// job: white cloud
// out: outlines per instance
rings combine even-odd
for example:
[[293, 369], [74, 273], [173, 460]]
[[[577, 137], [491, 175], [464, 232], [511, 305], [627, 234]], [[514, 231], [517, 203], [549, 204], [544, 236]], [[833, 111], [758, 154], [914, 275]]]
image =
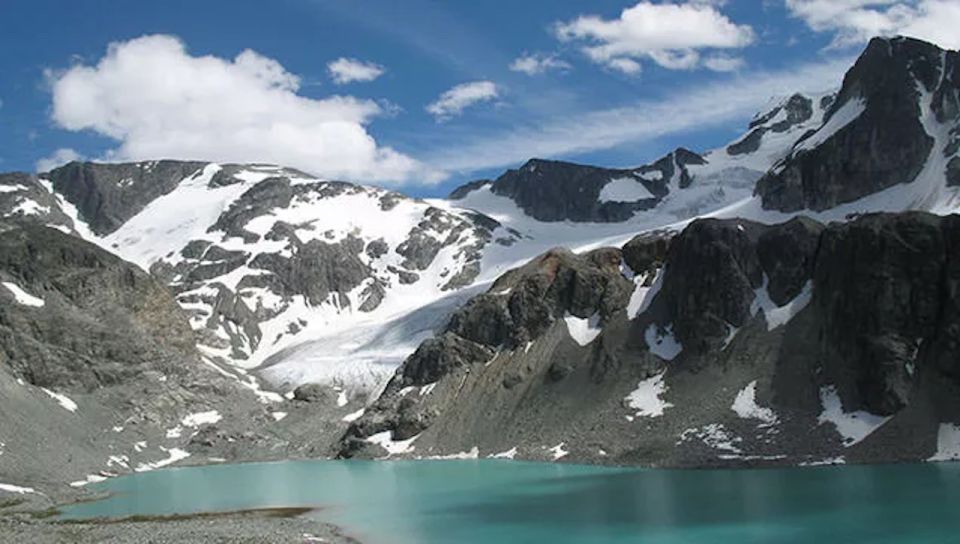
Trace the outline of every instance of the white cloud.
[[703, 63], [705, 67], [711, 70], [719, 72], [729, 72], [739, 70], [745, 66], [745, 61], [739, 57], [735, 57], [719, 54], [704, 58]]
[[335, 83], [340, 84], [344, 84], [352, 82], [367, 82], [375, 80], [382, 75], [385, 71], [383, 67], [377, 64], [344, 57], [342, 57], [328, 63], [328, 70]]
[[434, 102], [426, 106], [426, 111], [439, 120], [444, 120], [461, 114], [465, 108], [478, 103], [493, 100], [499, 96], [499, 90], [493, 82], [487, 81], [476, 81], [458, 85], [445, 92]]
[[607, 20], [593, 14], [555, 25], [555, 34], [560, 40], [583, 42], [582, 51], [595, 62], [626, 73], [636, 73], [640, 70], [639, 60], [648, 59], [668, 69], [692, 69], [701, 65], [700, 50], [707, 50], [743, 48], [753, 42], [754, 32], [750, 26], [736, 24], [718, 10], [722, 2], [700, 1], [680, 4], [670, 3], [657, 4], [647, 1], [642, 1], [631, 7], [624, 9], [617, 19]]
[[71, 162], [76, 161], [83, 160], [83, 156], [73, 149], [69, 148], [60, 148], [55, 151], [49, 156], [39, 159], [35, 165], [37, 172], [47, 172], [53, 169]]
[[531, 76], [541, 74], [551, 70], [568, 70], [572, 68], [569, 63], [558, 58], [554, 55], [547, 55], [539, 53], [533, 54], [525, 54], [515, 59], [509, 66], [510, 70], [524, 73]]
[[336, 95], [317, 100], [298, 95], [300, 78], [286, 71], [280, 63], [248, 49], [231, 60], [210, 56], [191, 56], [177, 37], [154, 35], [109, 45], [106, 55], [95, 65], [77, 65], [60, 73], [50, 74], [53, 97], [52, 119], [61, 127], [73, 131], [89, 130], [116, 140], [120, 145], [106, 154], [104, 160], [135, 160], [165, 158], [195, 159], [228, 162], [273, 162], [302, 169], [323, 176], [380, 182], [435, 181], [441, 177], [411, 157], [377, 144], [365, 126], [382, 111], [377, 102]]
[[622, 107], [566, 115], [561, 119], [534, 126], [487, 134], [472, 140], [452, 142], [426, 161], [435, 167], [448, 171], [469, 172], [483, 169], [513, 166], [533, 157], [569, 157], [588, 152], [647, 141], [666, 136], [726, 126], [735, 121], [746, 119], [770, 101], [771, 97], [788, 96], [796, 92], [817, 92], [839, 87], [843, 75], [854, 59], [845, 58], [814, 64], [801, 65], [774, 72], [753, 71], [725, 77], [717, 81], [666, 94], [662, 98], [641, 101]]
[[803, 20], [811, 29], [820, 32], [834, 32], [832, 47], [858, 46], [873, 36], [905, 35], [933, 42], [943, 47], [953, 49], [960, 48], [960, 2], [955, 0], [786, 0], [786, 7], [792, 15]]
[[636, 61], [630, 58], [623, 57], [611, 59], [607, 63], [607, 67], [614, 70], [621, 72], [627, 75], [634, 75], [640, 73], [642, 70], [642, 66]]

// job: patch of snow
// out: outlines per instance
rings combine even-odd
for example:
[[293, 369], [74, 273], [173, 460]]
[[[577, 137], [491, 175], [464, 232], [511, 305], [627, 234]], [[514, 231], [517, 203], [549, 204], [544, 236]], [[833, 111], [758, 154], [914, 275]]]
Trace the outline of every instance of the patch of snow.
[[51, 212], [50, 208], [45, 206], [40, 205], [37, 201], [26, 198], [22, 198], [16, 207], [11, 210], [11, 215], [21, 214], [25, 216], [47, 214]]
[[663, 179], [663, 172], [660, 170], [651, 170], [646, 172], [642, 172], [638, 170], [634, 172], [634, 176], [650, 181], [659, 181]]
[[820, 424], [829, 423], [833, 424], [838, 432], [843, 438], [843, 445], [848, 447], [860, 442], [889, 420], [890, 416], [878, 416], [865, 411], [847, 412], [843, 411], [842, 403], [835, 386], [825, 386], [820, 389], [820, 397], [823, 410], [817, 419]]
[[337, 401], [337, 407], [343, 407], [349, 403], [347, 394], [345, 390], [341, 389], [338, 394]]
[[865, 101], [861, 99], [851, 99], [838, 109], [834, 113], [815, 133], [798, 144], [796, 150], [807, 150], [815, 148], [827, 140], [859, 117], [865, 109], [866, 105]]
[[134, 449], [136, 452], [140, 452], [147, 448], [147, 442], [145, 441], [139, 441], [134, 444]]
[[799, 463], [799, 466], [822, 466], [841, 465], [846, 464], [846, 459], [842, 456], [837, 457], [827, 458], [810, 461], [807, 461]]
[[763, 310], [769, 332], [788, 323], [794, 316], [807, 306], [812, 298], [813, 287], [812, 282], [808, 280], [800, 292], [794, 299], [779, 307], [771, 300], [768, 290], [769, 278], [764, 274], [763, 285], [755, 291], [755, 296], [751, 306], [751, 313], [755, 315], [758, 311]]
[[367, 442], [380, 445], [388, 452], [388, 456], [410, 452], [416, 448], [411, 444], [419, 437], [419, 434], [409, 439], [400, 441], [396, 441], [392, 439], [392, 432], [390, 430], [375, 434], [367, 438]]
[[41, 388], [41, 390], [49, 396], [54, 399], [65, 409], [70, 412], [74, 412], [78, 409], [78, 405], [72, 400], [66, 396], [62, 394], [53, 391], [46, 388]]
[[68, 485], [75, 488], [82, 487], [91, 483], [97, 483], [105, 481], [107, 477], [100, 475], [96, 475], [92, 474], [86, 476], [86, 479], [72, 482]]
[[361, 408], [355, 412], [345, 415], [341, 420], [341, 421], [349, 423], [354, 421], [358, 419], [363, 416], [365, 412], [365, 408]]
[[195, 428], [207, 424], [213, 424], [218, 422], [223, 419], [219, 412], [215, 410], [209, 411], [190, 414], [184, 417], [181, 422], [183, 426]]
[[35, 489], [30, 487], [26, 487], [14, 485], [10, 484], [0, 483], [0, 491], [4, 491], [9, 493], [24, 494], [28, 493], [32, 494], [36, 493]]
[[167, 429], [165, 434], [166, 438], [170, 439], [177, 438], [181, 438], [183, 428], [179, 425], [171, 429]]
[[637, 388], [628, 395], [625, 399], [627, 406], [636, 411], [635, 417], [658, 417], [663, 415], [664, 411], [669, 408], [674, 406], [661, 398], [667, 391], [667, 387], [664, 381], [665, 372], [639, 382]]
[[0, 185], [0, 193], [8, 193], [20, 191], [25, 191], [29, 189], [22, 185], [16, 184], [14, 185]]
[[715, 450], [728, 452], [736, 454], [742, 453], [738, 445], [742, 442], [741, 438], [734, 435], [721, 424], [717, 423], [712, 423], [699, 428], [688, 429], [682, 432], [677, 445], [696, 439]]
[[645, 332], [645, 340], [649, 348], [650, 352], [667, 361], [671, 361], [682, 352], [682, 345], [675, 339], [672, 329], [672, 325], [668, 325], [663, 331], [655, 324], [652, 322]]
[[46, 304], [44, 300], [29, 293], [16, 284], [11, 282], [2, 282], [2, 284], [14, 297], [17, 302], [22, 305], [32, 307], [42, 307]]
[[662, 286], [666, 268], [665, 266], [658, 269], [655, 277], [652, 283], [649, 287], [642, 286], [646, 280], [646, 276], [635, 276], [633, 279], [635, 286], [634, 290], [628, 303], [627, 310], [628, 318], [632, 320], [638, 315], [647, 309], [656, 295], [660, 290]]
[[278, 422], [284, 419], [288, 414], [287, 412], [277, 411], [273, 412], [271, 412], [271, 416], [272, 416], [274, 420]]
[[421, 387], [419, 391], [419, 396], [423, 397], [430, 394], [435, 388], [438, 382], [434, 382]]
[[756, 391], [757, 381], [754, 380], [738, 393], [731, 407], [731, 408], [741, 419], [756, 419], [761, 421], [766, 425], [773, 425], [779, 422], [777, 415], [770, 409], [759, 406], [756, 401]]
[[129, 469], [129, 457], [125, 455], [112, 455], [108, 457], [107, 466], [110, 467], [114, 465], [128, 469]]
[[561, 459], [567, 456], [569, 452], [563, 448], [565, 448], [565, 443], [561, 441], [561, 443], [549, 449], [550, 452], [554, 461]]
[[581, 346], [587, 346], [599, 335], [602, 330], [599, 325], [599, 315], [595, 314], [589, 318], [579, 318], [568, 313], [564, 317], [568, 331], [573, 340]]
[[960, 460], [960, 426], [954, 424], [942, 423], [938, 429], [937, 451], [933, 456], [928, 459], [931, 461], [955, 461]]
[[487, 457], [494, 459], [510, 459], [510, 460], [514, 459], [517, 453], [517, 447], [514, 447], [508, 450], [498, 453], [493, 454]]
[[656, 198], [642, 183], [631, 177], [622, 177], [610, 180], [601, 190], [598, 199], [600, 203], [611, 202], [635, 202], [640, 200]]
[[149, 471], [167, 466], [189, 457], [190, 457], [190, 453], [180, 449], [176, 448], [167, 449], [161, 446], [160, 449], [168, 454], [167, 458], [151, 463], [142, 463], [135, 468], [135, 472], [142, 472]]
[[469, 451], [445, 455], [433, 456], [428, 457], [428, 459], [437, 460], [473, 460], [479, 458], [479, 449], [475, 446]]

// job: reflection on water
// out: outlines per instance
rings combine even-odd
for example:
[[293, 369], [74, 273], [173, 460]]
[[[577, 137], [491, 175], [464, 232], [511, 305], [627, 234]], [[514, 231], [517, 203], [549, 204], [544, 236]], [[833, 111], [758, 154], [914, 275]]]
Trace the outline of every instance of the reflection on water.
[[498, 461], [370, 462], [351, 461], [292, 461], [276, 463], [209, 466], [143, 473], [106, 482], [96, 487], [116, 493], [110, 500], [71, 506], [65, 517], [152, 515], [273, 507], [314, 506], [320, 519], [337, 523], [368, 542], [419, 543], [553, 542], [558, 543], [814, 542], [912, 543], [957, 541], [960, 528], [960, 464], [806, 468], [767, 470], [645, 470]]

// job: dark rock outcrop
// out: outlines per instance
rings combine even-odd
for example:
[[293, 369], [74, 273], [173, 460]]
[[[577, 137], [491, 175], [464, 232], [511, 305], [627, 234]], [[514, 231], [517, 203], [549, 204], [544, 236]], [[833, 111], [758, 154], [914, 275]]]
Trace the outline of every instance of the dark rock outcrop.
[[[875, 38], [846, 75], [841, 90], [825, 116], [824, 127], [800, 140], [792, 153], [757, 183], [756, 192], [762, 199], [764, 208], [795, 212], [802, 209], [825, 210], [899, 184], [912, 182], [924, 166], [933, 151], [934, 139], [927, 133], [921, 121], [921, 92], [933, 93], [932, 108], [942, 122], [959, 120], [956, 104], [958, 85], [956, 52], [945, 52], [931, 44], [908, 38], [881, 39]], [[820, 131], [830, 130], [832, 117], [843, 114], [846, 108], [855, 108], [857, 103], [863, 103], [863, 112], [833, 133], [820, 137]]]
[[8, 365], [28, 382], [39, 386], [87, 390], [123, 383], [149, 370], [161, 371], [166, 374], [182, 374], [188, 365], [197, 363], [193, 334], [182, 312], [165, 287], [138, 268], [97, 247], [52, 229], [22, 224], [3, 224], [0, 239], [0, 276], [45, 301], [44, 306], [36, 308], [17, 304], [7, 289], [0, 289], [0, 365]]
[[[633, 216], [636, 212], [652, 208], [669, 192], [669, 185], [676, 175], [680, 188], [685, 188], [693, 181], [686, 166], [706, 163], [704, 158], [689, 150], [679, 148], [655, 162], [632, 169], [610, 169], [559, 161], [532, 159], [518, 169], [508, 171], [492, 182], [481, 180], [469, 183], [452, 191], [450, 198], [456, 200], [489, 183], [495, 194], [511, 198], [527, 214], [541, 221], [608, 222], [621, 222]], [[654, 196], [630, 202], [600, 201], [601, 190], [613, 179], [633, 179]]]
[[73, 162], [41, 175], [52, 182], [53, 188], [69, 202], [76, 206], [80, 216], [95, 234], [104, 235], [112, 232], [158, 197], [167, 194], [177, 187], [181, 181], [200, 172], [207, 163], [164, 160], [137, 163], [107, 164], [87, 162]]
[[[578, 256], [556, 250], [502, 276], [488, 292], [473, 298], [454, 316], [444, 334], [425, 343], [404, 363], [384, 393], [345, 434], [338, 449], [341, 456], [383, 456], [387, 453], [366, 438], [389, 431], [393, 440], [415, 439], [416, 455], [442, 455], [478, 449], [481, 456], [508, 450], [531, 459], [549, 459], [559, 442], [575, 460], [690, 466], [785, 464], [841, 457], [851, 461], [926, 460], [936, 452], [939, 423], [960, 418], [960, 297], [960, 216], [940, 217], [923, 213], [867, 215], [845, 224], [823, 225], [803, 217], [772, 226], [740, 220], [697, 220], [672, 239], [664, 233], [637, 237], [621, 251], [606, 249]], [[632, 320], [622, 309], [630, 286], [618, 271], [621, 261], [647, 277], [659, 269], [662, 284], [650, 288], [651, 304]], [[668, 325], [682, 349], [669, 362], [645, 343], [645, 333], [652, 324]], [[585, 344], [570, 342], [575, 330], [556, 321], [566, 314], [579, 317], [596, 314], [601, 333]], [[836, 418], [856, 417], [876, 430], [853, 438]]]

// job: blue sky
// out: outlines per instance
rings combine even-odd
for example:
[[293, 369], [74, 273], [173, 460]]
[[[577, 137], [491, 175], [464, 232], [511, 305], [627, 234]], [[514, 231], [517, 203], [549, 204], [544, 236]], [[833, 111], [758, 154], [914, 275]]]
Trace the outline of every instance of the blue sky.
[[[466, 180], [492, 176], [533, 156], [617, 166], [642, 164], [679, 145], [701, 150], [722, 145], [740, 133], [752, 114], [773, 96], [797, 90], [818, 91], [838, 85], [843, 71], [871, 34], [907, 33], [957, 48], [954, 28], [960, 28], [960, 3], [956, 0], [867, 1], [785, 0], [642, 2], [618, 0], [468, 1], [388, 0], [200, 0], [63, 2], [58, 0], [3, 0], [0, 16], [6, 23], [0, 47], [0, 170], [33, 170], [77, 157], [101, 160], [176, 158], [285, 162], [322, 175], [397, 187], [417, 195], [442, 195]], [[329, 63], [342, 60], [339, 84]]]

